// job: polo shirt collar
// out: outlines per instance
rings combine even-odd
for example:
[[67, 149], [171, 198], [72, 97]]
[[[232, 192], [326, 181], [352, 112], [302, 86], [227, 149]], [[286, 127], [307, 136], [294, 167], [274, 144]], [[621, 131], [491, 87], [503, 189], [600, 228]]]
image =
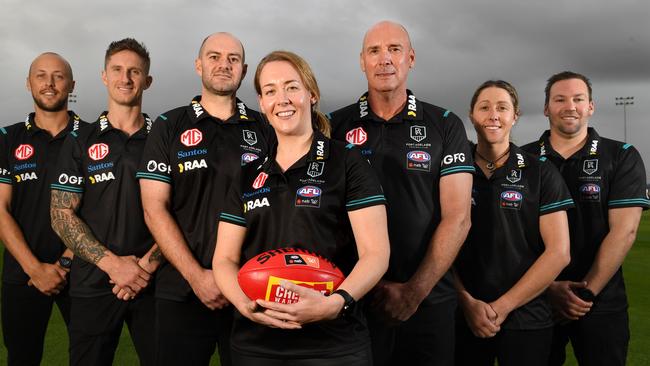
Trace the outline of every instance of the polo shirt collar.
[[[98, 135], [102, 135], [110, 131], [116, 130], [112, 125], [108, 117], [108, 111], [103, 111], [100, 115], [97, 121], [98, 126], [99, 130]], [[145, 113], [142, 113], [144, 120], [144, 125], [130, 137], [135, 138], [139, 138], [142, 136], [147, 136], [151, 130], [153, 123], [152, 119]]]
[[[63, 137], [68, 133], [72, 131], [76, 131], [80, 128], [81, 118], [73, 111], [70, 110], [67, 112], [69, 116], [68, 123], [64, 129], [56, 136], [53, 138]], [[35, 112], [32, 112], [26, 117], [24, 125], [27, 132], [29, 134], [32, 136], [39, 132], [43, 132], [43, 130], [36, 125], [35, 120]]]
[[[306, 155], [296, 162], [293, 166], [293, 168], [298, 168], [305, 165], [306, 163], [315, 162], [323, 162], [329, 159], [330, 151], [330, 146], [331, 140], [326, 137], [323, 133], [316, 129], [314, 129], [310, 148]], [[274, 138], [268, 155], [258, 169], [260, 169], [270, 174], [273, 173], [280, 173], [279, 167], [275, 163], [275, 159], [277, 152], [277, 147], [278, 143]]]
[[407, 89], [407, 100], [403, 109], [391, 119], [386, 121], [376, 115], [370, 107], [368, 100], [368, 92], [365, 93], [357, 100], [358, 121], [370, 121], [390, 123], [399, 123], [409, 121], [419, 121], [423, 120], [423, 110], [422, 103], [414, 95], [411, 90]]
[[237, 97], [235, 101], [235, 113], [231, 117], [224, 121], [212, 116], [205, 110], [201, 104], [201, 94], [193, 98], [186, 110], [191, 122], [195, 124], [205, 119], [214, 119], [222, 122], [235, 124], [241, 121], [255, 121], [254, 115], [248, 107]]
[[[601, 138], [594, 128], [588, 127], [587, 141], [582, 148], [572, 155], [572, 157], [593, 156], [597, 156], [600, 154]], [[558, 157], [562, 156], [552, 148], [550, 141], [550, 130], [546, 130], [539, 139], [538, 147], [539, 147], [539, 156], [553, 155]]]

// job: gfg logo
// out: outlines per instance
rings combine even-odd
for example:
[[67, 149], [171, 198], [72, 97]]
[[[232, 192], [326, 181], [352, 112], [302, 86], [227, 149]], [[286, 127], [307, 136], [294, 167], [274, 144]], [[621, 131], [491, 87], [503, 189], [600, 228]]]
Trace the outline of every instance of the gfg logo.
[[58, 177], [58, 182], [63, 185], [67, 184], [80, 185], [83, 183], [83, 177], [77, 176], [68, 176], [67, 174], [63, 173]]
[[443, 159], [443, 164], [449, 165], [450, 164], [458, 162], [465, 162], [465, 154], [463, 153], [453, 153], [455, 154], [450, 154], [445, 156]]

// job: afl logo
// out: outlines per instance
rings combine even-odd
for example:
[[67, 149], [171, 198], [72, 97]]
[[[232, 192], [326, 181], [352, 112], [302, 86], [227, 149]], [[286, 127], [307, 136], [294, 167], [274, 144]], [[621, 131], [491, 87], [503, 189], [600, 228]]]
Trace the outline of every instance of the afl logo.
[[359, 127], [354, 129], [347, 132], [346, 135], [346, 141], [352, 144], [356, 145], [360, 145], [364, 144], [367, 140], [367, 134], [363, 128]]
[[254, 181], [252, 185], [252, 186], [254, 189], [258, 189], [264, 186], [265, 183], [267, 178], [268, 178], [268, 174], [262, 172], [261, 171]]
[[256, 154], [250, 153], [244, 153], [241, 158], [243, 163], [245, 164], [255, 160], [259, 158], [258, 157]]
[[88, 148], [88, 154], [91, 159], [95, 161], [101, 160], [107, 156], [109, 152], [109, 148], [107, 144], [103, 143], [98, 143], [100, 144], [94, 144]]
[[197, 129], [189, 129], [191, 130], [187, 130], [181, 134], [180, 139], [181, 143], [184, 145], [189, 147], [194, 146], [198, 144], [202, 141], [202, 132]]
[[15, 151], [15, 155], [16, 159], [20, 160], [24, 160], [28, 159], [33, 156], [34, 152], [34, 148], [31, 145], [27, 144], [22, 144], [17, 147]]
[[600, 192], [600, 188], [599, 186], [595, 184], [590, 183], [588, 184], [583, 185], [580, 187], [580, 191], [584, 193], [598, 193]]
[[523, 197], [521, 193], [516, 191], [506, 191], [501, 193], [501, 198], [506, 201], [513, 202], [517, 202], [522, 201]]
[[425, 163], [430, 161], [431, 159], [430, 154], [424, 151], [412, 151], [407, 154], [407, 158], [411, 161], [422, 163]]
[[322, 192], [320, 188], [315, 186], [306, 186], [302, 187], [297, 190], [297, 194], [302, 197], [308, 198], [312, 198], [321, 196], [321, 192]]

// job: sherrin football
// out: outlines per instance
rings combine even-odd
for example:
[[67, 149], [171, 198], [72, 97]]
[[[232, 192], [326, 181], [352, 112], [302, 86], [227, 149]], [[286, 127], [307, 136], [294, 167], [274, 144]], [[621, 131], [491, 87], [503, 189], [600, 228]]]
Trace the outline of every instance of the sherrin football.
[[343, 281], [345, 277], [335, 264], [313, 252], [298, 248], [279, 248], [264, 252], [248, 260], [241, 268], [238, 274], [238, 283], [245, 294], [252, 300], [261, 299], [287, 304], [296, 303], [300, 297], [295, 293], [280, 287], [280, 280], [290, 281], [298, 285], [319, 291], [325, 295], [331, 294]]

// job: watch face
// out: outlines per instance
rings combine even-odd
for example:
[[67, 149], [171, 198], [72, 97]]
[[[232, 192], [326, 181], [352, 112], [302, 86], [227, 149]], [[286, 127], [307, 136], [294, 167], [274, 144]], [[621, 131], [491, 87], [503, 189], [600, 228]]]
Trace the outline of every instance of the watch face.
[[58, 261], [59, 265], [64, 268], [68, 269], [70, 268], [72, 263], [72, 259], [68, 257], [60, 257]]

